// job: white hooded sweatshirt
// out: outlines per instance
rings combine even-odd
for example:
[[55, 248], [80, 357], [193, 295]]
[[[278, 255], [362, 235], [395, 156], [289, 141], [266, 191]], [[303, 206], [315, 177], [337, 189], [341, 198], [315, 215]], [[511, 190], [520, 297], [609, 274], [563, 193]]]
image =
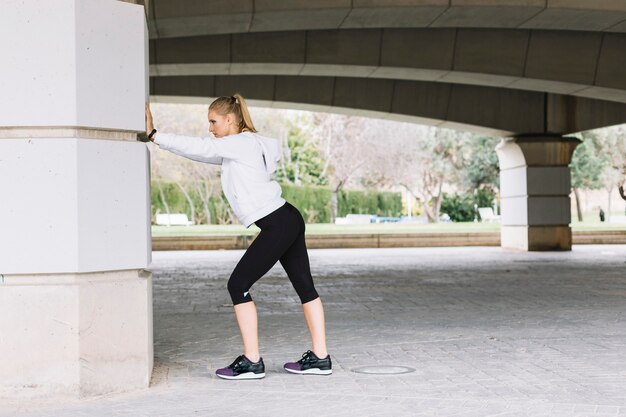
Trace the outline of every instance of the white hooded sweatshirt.
[[222, 169], [221, 183], [224, 193], [235, 214], [243, 225], [247, 228], [253, 223], [271, 213], [285, 204], [285, 200], [281, 196], [282, 191], [280, 185], [275, 181], [271, 180], [271, 175], [276, 169], [276, 163], [280, 158], [280, 145], [277, 139], [270, 138], [251, 132], [245, 132], [220, 138], [206, 137], [194, 137], [163, 133], [159, 132], [155, 137], [154, 142], [164, 149], [195, 161], [221, 165]]

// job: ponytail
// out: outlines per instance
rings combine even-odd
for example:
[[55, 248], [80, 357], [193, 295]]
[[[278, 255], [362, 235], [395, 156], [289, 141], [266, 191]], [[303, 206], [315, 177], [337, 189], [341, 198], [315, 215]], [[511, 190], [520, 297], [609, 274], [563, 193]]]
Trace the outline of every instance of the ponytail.
[[209, 107], [209, 110], [216, 110], [220, 115], [234, 114], [236, 118], [240, 132], [250, 131], [251, 132], [257, 132], [254, 126], [246, 103], [243, 97], [238, 92], [232, 96], [222, 96], [213, 101]]

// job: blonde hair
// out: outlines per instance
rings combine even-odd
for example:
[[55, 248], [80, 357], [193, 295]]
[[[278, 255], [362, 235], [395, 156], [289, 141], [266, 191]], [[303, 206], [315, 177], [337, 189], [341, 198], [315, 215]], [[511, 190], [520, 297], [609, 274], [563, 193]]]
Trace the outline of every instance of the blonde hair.
[[237, 93], [232, 96], [223, 96], [218, 98], [211, 103], [209, 107], [209, 111], [213, 110], [224, 116], [231, 113], [235, 115], [240, 132], [250, 131], [251, 132], [257, 132], [254, 126], [246, 103], [244, 99], [240, 94]]

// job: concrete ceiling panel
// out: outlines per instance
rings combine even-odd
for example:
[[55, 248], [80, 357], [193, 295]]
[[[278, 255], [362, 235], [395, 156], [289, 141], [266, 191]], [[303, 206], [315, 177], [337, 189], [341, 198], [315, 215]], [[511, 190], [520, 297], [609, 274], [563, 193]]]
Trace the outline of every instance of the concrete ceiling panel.
[[290, 102], [304, 102], [309, 104], [331, 106], [333, 99], [334, 85], [335, 79], [332, 77], [309, 77], [285, 76], [276, 77], [276, 91], [275, 98], [277, 101]]
[[181, 18], [158, 19], [154, 25], [155, 31], [150, 31], [150, 38], [166, 38], [223, 34], [248, 32], [250, 27], [251, 14], [224, 14], [226, 15], [203, 16], [192, 16]]
[[334, 106], [344, 107], [386, 112], [390, 112], [394, 87], [394, 81], [390, 80], [336, 77], [335, 82], [333, 101]]
[[462, 71], [502, 75], [523, 76], [524, 68], [530, 32], [523, 30], [501, 30], [459, 29], [456, 42], [453, 69], [457, 71]]
[[626, 33], [626, 20], [622, 22], [607, 29], [607, 32], [611, 32]]
[[378, 66], [380, 61], [380, 48], [382, 33], [380, 30], [342, 30], [312, 31], [308, 32], [306, 56], [306, 62], [316, 64], [333, 64]]
[[537, 7], [544, 8], [547, 0], [450, 0], [449, 4], [452, 7], [485, 7], [489, 6], [512, 7]]
[[422, 82], [402, 81], [396, 81], [391, 111], [396, 114], [409, 115], [441, 120], [446, 120], [451, 84], [438, 84]]
[[567, 30], [590, 31], [603, 31], [626, 19], [626, 12], [607, 11], [599, 10], [569, 9], [564, 9], [548, 8], [535, 16], [520, 26], [520, 28], [536, 29]]
[[403, 80], [426, 81], [436, 81], [442, 78], [449, 71], [437, 70], [427, 70], [411, 68], [380, 67], [379, 67], [375, 71], [370, 74], [370, 77], [375, 78], [379, 78]]
[[541, 11], [544, 7], [514, 6], [478, 6], [474, 7], [468, 6], [457, 7], [453, 6], [448, 9], [438, 18], [431, 25], [431, 27], [461, 27], [484, 28], [516, 28]]
[[249, 96], [261, 100], [273, 100], [275, 88], [275, 77], [269, 76], [217, 76], [215, 79], [215, 92], [216, 96], [230, 96], [236, 93], [240, 93], [245, 97]]
[[621, 11], [626, 12], [626, 3], [622, 0], [595, 0], [591, 1], [587, 0], [547, 0], [547, 8], [558, 8], [587, 9], [602, 9], [614, 11]]
[[299, 75], [306, 76], [330, 76], [353, 77], [370, 77], [377, 68], [376, 66], [345, 65], [314, 64], [305, 64]]
[[498, 115], [500, 127], [505, 128], [508, 130], [518, 132], [528, 131], [533, 132], [544, 132], [544, 93], [528, 91], [507, 89], [499, 89], [499, 111]]
[[150, 31], [151, 37], [196, 36], [210, 34], [219, 34], [237, 32], [248, 32], [254, 7], [253, 0], [152, 0], [150, 10], [156, 20], [155, 28], [157, 33]]
[[234, 64], [224, 63], [199, 63], [197, 64], [166, 64], [152, 65], [150, 68], [150, 76], [188, 76], [231, 75], [231, 66]]
[[398, 28], [407, 28], [426, 27], [446, 10], [446, 6], [395, 7], [360, 7], [355, 4], [347, 17], [342, 24], [340, 28], [379, 28], [383, 27]]
[[544, 126], [544, 98], [542, 93], [463, 85], [452, 85], [447, 116], [447, 120], [477, 126], [484, 126], [514, 132], [543, 132]]
[[308, 10], [327, 9], [345, 9], [351, 7], [351, 0], [255, 0], [254, 5], [255, 11], [263, 12], [274, 11]]
[[624, 103], [626, 103], [626, 91], [622, 90], [611, 89], [600, 87], [589, 87], [582, 90], [576, 91], [576, 96], [590, 98], [599, 100], [603, 100]]
[[525, 73], [525, 77], [546, 80], [552, 80], [590, 85], [593, 84], [602, 35], [598, 33], [572, 32], [546, 31], [533, 31], [531, 34]]
[[211, 97], [215, 95], [214, 84], [214, 77], [210, 76], [197, 76], [181, 77], [178, 76], [174, 77], [156, 77], [153, 82], [151, 94], [157, 95], [186, 96], [196, 97], [200, 96], [205, 97]]
[[477, 85], [495, 87], [503, 87], [508, 86], [520, 79], [518, 77], [497, 75], [481, 73], [471, 72], [452, 71], [445, 74], [436, 81], [443, 82], [457, 84]]
[[626, 104], [622, 103], [618, 103], [601, 100], [596, 100], [579, 97], [574, 97], [568, 96], [567, 98], [570, 102], [569, 108], [571, 112], [569, 119], [570, 123], [567, 127], [567, 132], [576, 132], [622, 124], [626, 122]]
[[449, 0], [352, 0], [352, 7], [356, 9], [365, 8], [390, 7], [406, 8], [411, 7], [447, 7], [449, 4]]
[[521, 78], [516, 81], [506, 86], [507, 88], [520, 89], [532, 91], [545, 92], [559, 94], [574, 94], [588, 87], [587, 86], [580, 84], [562, 82], [527, 78]]
[[195, 16], [201, 16], [248, 13], [252, 13], [254, 7], [253, 0], [213, 0], [209, 1], [203, 0], [151, 0], [151, 10], [157, 19], [173, 18]]
[[600, 54], [595, 82], [595, 86], [614, 88], [626, 90], [626, 37], [621, 35], [606, 33], [603, 39]]
[[483, 125], [497, 127], [501, 126], [499, 118], [500, 114], [500, 95], [497, 88], [491, 88], [461, 85], [453, 85], [451, 91], [446, 119], [468, 124], [477, 125]]
[[455, 29], [385, 29], [383, 33], [382, 42], [381, 65], [392, 67], [406, 67], [444, 70], [451, 69], [453, 60], [455, 39]]
[[230, 65], [229, 74], [234, 75], [299, 75], [302, 71], [304, 64], [267, 63], [234, 63]]
[[212, 36], [207, 36], [180, 38], [172, 38], [160, 39], [154, 43], [154, 48], [151, 55], [154, 55], [159, 63], [166, 63], [170, 64], [183, 63], [210, 63], [231, 62], [231, 42], [230, 35], [214, 35]]
[[306, 39], [307, 33], [304, 31], [296, 32], [267, 32], [251, 34], [236, 34], [232, 35], [232, 58], [233, 62], [244, 62], [253, 63], [257, 62], [266, 63], [301, 63], [305, 62], [305, 57]]
[[255, 32], [262, 31], [286, 30], [311, 29], [321, 29], [338, 28], [350, 12], [351, 0], [255, 0], [254, 14], [250, 30]]

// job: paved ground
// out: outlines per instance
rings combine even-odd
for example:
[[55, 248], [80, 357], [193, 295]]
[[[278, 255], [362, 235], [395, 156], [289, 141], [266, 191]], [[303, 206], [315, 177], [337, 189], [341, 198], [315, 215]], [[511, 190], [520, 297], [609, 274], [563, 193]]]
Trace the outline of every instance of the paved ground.
[[[334, 375], [327, 377], [290, 375], [281, 371], [282, 362], [295, 359], [310, 346], [297, 298], [282, 270], [276, 267], [252, 289], [259, 308], [262, 351], [268, 372], [262, 381], [224, 381], [216, 378], [213, 370], [230, 362], [240, 351], [240, 338], [224, 284], [243, 251], [154, 252], [154, 309], [155, 369], [151, 388], [142, 391], [61, 405], [20, 404], [17, 410], [5, 408], [7, 416], [371, 416], [626, 416], [626, 246], [576, 246], [571, 253], [517, 253], [494, 248], [454, 248], [310, 250], [315, 279], [326, 308], [330, 352], [334, 360]], [[367, 365], [405, 365], [417, 371], [400, 375], [370, 375], [353, 373], [351, 369]]]

